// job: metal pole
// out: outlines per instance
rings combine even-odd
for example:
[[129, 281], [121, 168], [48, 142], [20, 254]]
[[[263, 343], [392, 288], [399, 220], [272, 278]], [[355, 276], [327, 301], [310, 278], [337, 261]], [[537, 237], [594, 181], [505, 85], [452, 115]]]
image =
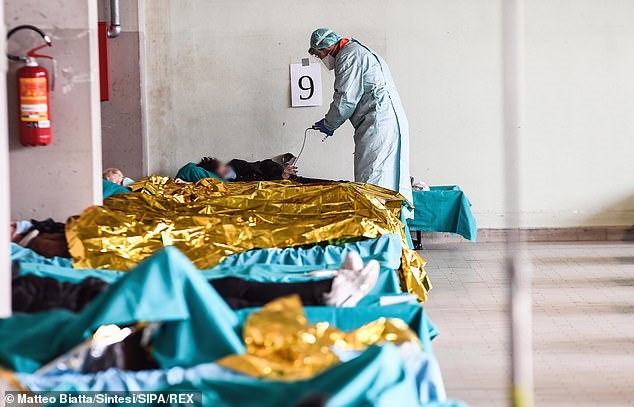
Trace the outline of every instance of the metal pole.
[[6, 317], [11, 314], [11, 274], [9, 244], [9, 235], [8, 228], [10, 220], [9, 173], [9, 163], [8, 130], [7, 114], [6, 103], [8, 103], [7, 97], [6, 76], [7, 69], [6, 44], [5, 38], [6, 34], [4, 20], [4, 2], [0, 2], [0, 98], [3, 102], [0, 111], [0, 228], [0, 318]]
[[120, 13], [119, 0], [110, 0], [110, 25], [108, 29], [107, 34], [108, 38], [114, 38], [118, 37], [121, 33]]
[[533, 405], [532, 327], [531, 294], [531, 272], [526, 249], [520, 229], [521, 225], [521, 152], [520, 144], [523, 131], [524, 95], [524, 0], [503, 0], [502, 7], [503, 11], [502, 34], [504, 129], [505, 151], [505, 187], [508, 236], [506, 245], [507, 255], [507, 268], [510, 280], [511, 332], [511, 401], [513, 406], [527, 407]]

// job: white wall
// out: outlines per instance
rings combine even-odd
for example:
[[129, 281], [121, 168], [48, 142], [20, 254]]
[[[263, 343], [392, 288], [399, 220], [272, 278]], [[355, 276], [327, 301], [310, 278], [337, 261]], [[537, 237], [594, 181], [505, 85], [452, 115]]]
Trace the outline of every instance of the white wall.
[[[54, 44], [44, 52], [56, 58], [58, 65], [56, 70], [55, 89], [51, 94], [51, 113], [53, 140], [51, 145], [44, 147], [24, 147], [19, 144], [17, 121], [17, 99], [15, 81], [15, 71], [20, 64], [11, 63], [9, 75], [9, 93], [8, 97], [9, 115], [11, 194], [12, 218], [17, 219], [43, 218], [52, 217], [61, 222], [90, 205], [101, 201], [101, 152], [97, 41], [97, 0], [5, 0], [5, 22], [11, 28], [20, 24], [32, 24], [38, 26], [51, 35]], [[27, 50], [41, 43], [27, 32], [20, 32], [10, 39], [9, 49], [15, 52]], [[53, 68], [44, 61], [43, 66], [47, 67], [52, 75]]]
[[634, 225], [634, 79], [634, 2], [629, 0], [540, 0], [527, 2], [527, 139], [524, 144], [525, 160], [524, 176], [526, 219], [532, 225]]
[[[305, 128], [322, 117], [328, 106], [290, 109], [288, 64], [307, 56], [309, 34], [315, 27], [326, 26], [363, 41], [384, 56], [393, 71], [411, 125], [412, 175], [431, 184], [459, 184], [469, 193], [480, 227], [504, 227], [501, 104], [501, 58], [500, 1], [449, 0], [336, 2], [259, 1], [144, 0], [142, 10], [146, 39], [142, 45], [142, 81], [146, 81], [148, 170], [171, 175], [183, 164], [207, 155], [229, 158], [259, 159], [285, 151], [298, 151]], [[527, 127], [524, 151], [524, 226], [540, 227], [608, 225], [630, 225], [634, 223], [634, 186], [630, 156], [634, 146], [632, 105], [634, 92], [634, 2], [623, 0], [535, 0], [527, 3]], [[352, 179], [352, 129], [348, 123], [323, 145], [318, 134], [309, 140], [302, 163], [302, 175], [340, 179]], [[332, 75], [325, 70], [325, 101], [331, 96]]]

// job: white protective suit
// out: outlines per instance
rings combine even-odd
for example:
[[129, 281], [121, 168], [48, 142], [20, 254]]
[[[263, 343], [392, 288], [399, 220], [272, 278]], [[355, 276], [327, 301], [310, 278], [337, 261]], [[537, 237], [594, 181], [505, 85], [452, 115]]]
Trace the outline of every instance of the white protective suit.
[[[378, 185], [399, 192], [412, 203], [412, 196], [409, 165], [409, 126], [397, 90], [386, 62], [369, 48], [354, 39], [341, 48], [335, 58], [335, 77], [333, 101], [325, 118], [325, 125], [328, 129], [337, 130], [348, 118], [355, 129], [354, 138], [355, 143], [354, 174], [355, 181]], [[412, 213], [406, 212], [409, 218]]]

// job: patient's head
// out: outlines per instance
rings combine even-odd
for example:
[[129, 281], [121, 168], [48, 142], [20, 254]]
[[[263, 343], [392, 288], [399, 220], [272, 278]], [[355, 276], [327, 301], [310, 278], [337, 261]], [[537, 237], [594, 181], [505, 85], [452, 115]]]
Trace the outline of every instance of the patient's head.
[[209, 157], [204, 157], [198, 165], [200, 167], [219, 176], [219, 177], [223, 179], [227, 179], [232, 178], [233, 172], [230, 166], [223, 162], [215, 158]]
[[123, 174], [119, 169], [115, 168], [107, 168], [103, 173], [103, 179], [107, 180], [116, 184], [121, 185], [123, 184], [124, 178]]

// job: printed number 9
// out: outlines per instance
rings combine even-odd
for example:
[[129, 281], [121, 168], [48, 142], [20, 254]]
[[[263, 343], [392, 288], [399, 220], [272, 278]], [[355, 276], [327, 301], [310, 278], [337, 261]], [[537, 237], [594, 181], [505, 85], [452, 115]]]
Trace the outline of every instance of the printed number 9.
[[[300, 77], [298, 81], [298, 85], [300, 89], [305, 91], [309, 91], [309, 93], [307, 97], [305, 97], [300, 94], [300, 100], [307, 100], [311, 99], [314, 94], [314, 84], [313, 79], [309, 76], [305, 75]], [[308, 86], [305, 86], [306, 79], [308, 82]]]

